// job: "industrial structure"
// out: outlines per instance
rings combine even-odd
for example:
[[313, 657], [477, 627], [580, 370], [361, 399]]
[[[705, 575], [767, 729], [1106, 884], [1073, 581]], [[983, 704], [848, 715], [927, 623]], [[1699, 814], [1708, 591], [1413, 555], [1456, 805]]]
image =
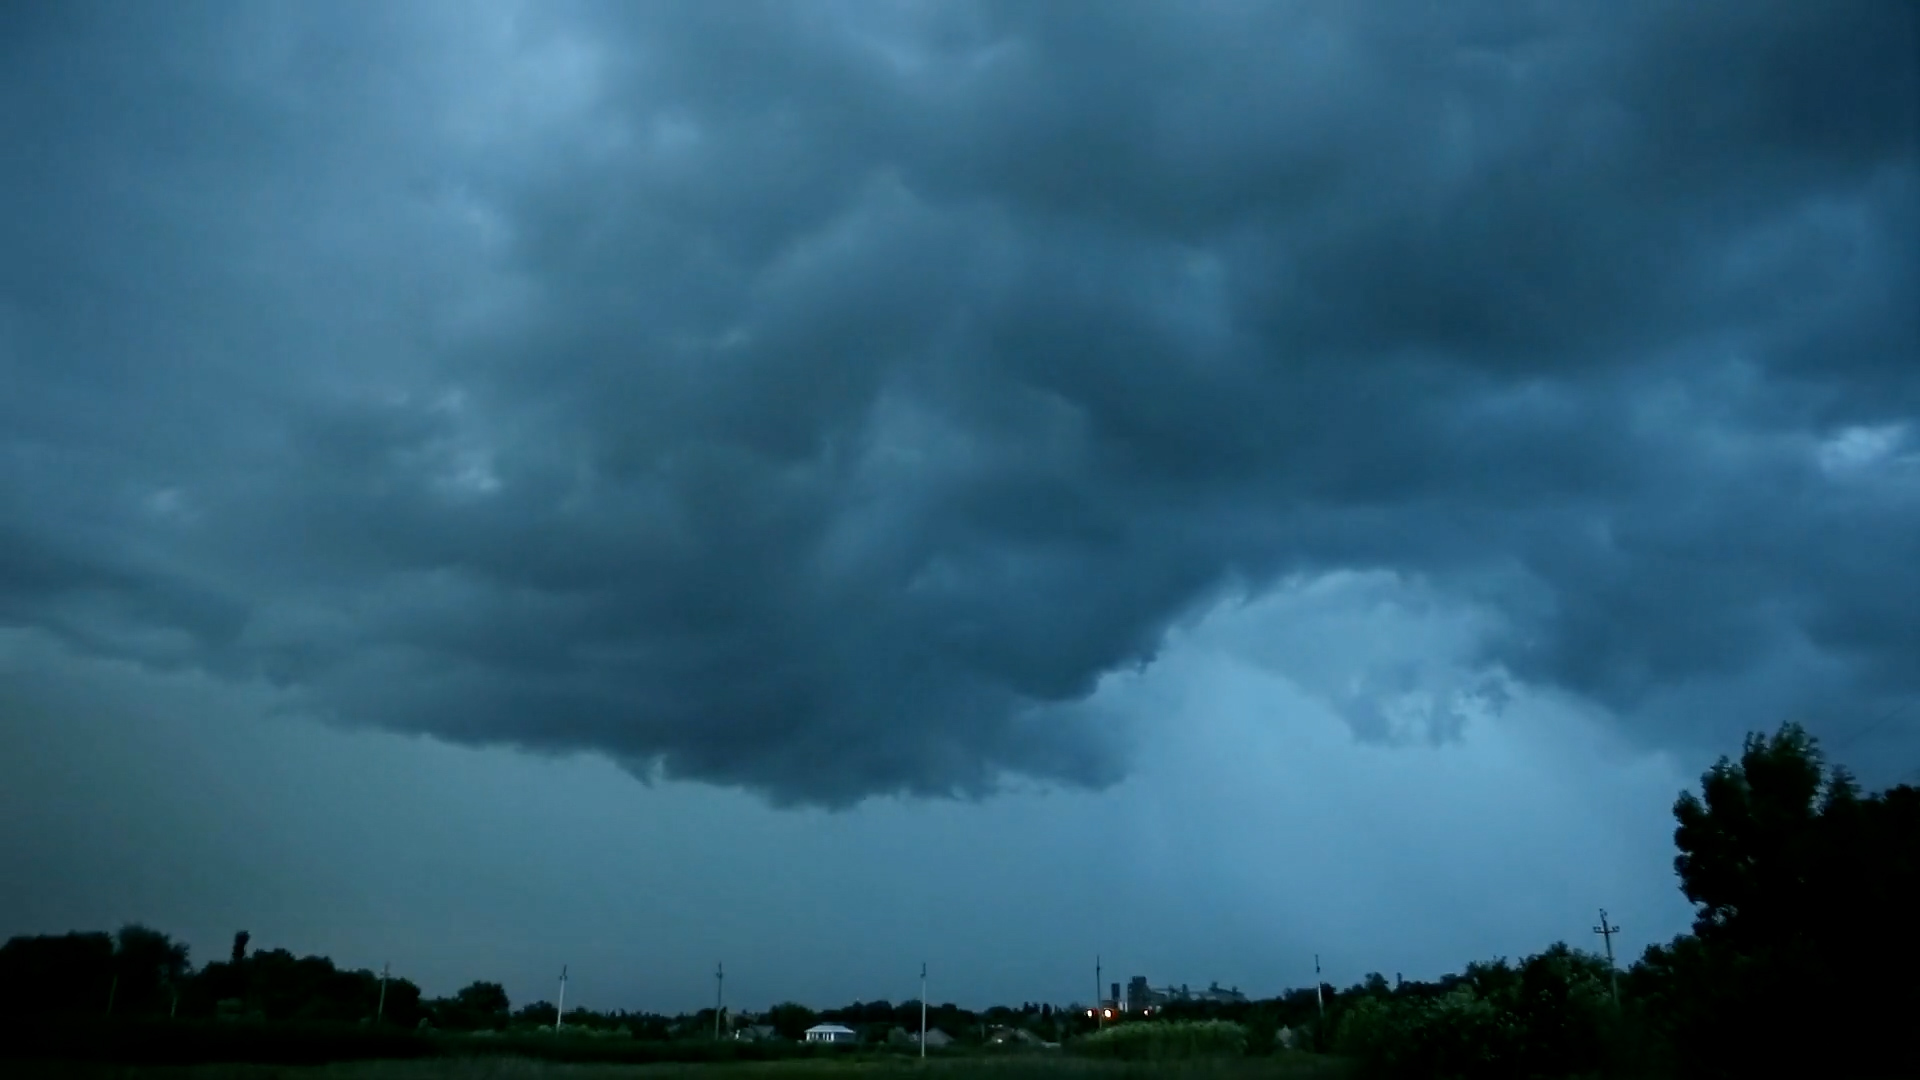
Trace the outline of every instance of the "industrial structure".
[[1185, 984], [1152, 989], [1145, 976], [1136, 975], [1129, 980], [1125, 997], [1121, 998], [1118, 985], [1114, 986], [1115, 1007], [1127, 1012], [1143, 1012], [1166, 1005], [1198, 1003], [1239, 1004], [1249, 1000], [1246, 994], [1233, 987], [1222, 988], [1217, 982], [1211, 982], [1206, 989], [1194, 990]]

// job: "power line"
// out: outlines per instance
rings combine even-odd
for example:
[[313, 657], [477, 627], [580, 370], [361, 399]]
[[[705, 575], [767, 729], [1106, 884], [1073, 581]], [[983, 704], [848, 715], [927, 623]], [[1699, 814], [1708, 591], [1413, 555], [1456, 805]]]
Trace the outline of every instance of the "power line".
[[[1881, 731], [1920, 702], [1920, 698], [1910, 697], [1891, 706], [1859, 728], [1832, 743], [1829, 750], [1836, 753], [1854, 746], [1869, 736]], [[1920, 766], [1902, 774], [1888, 785], [1920, 780]]]
[[1867, 736], [1881, 729], [1888, 723], [1910, 708], [1916, 703], [1916, 699], [1909, 698], [1895, 704], [1884, 711], [1877, 717], [1845, 737], [1834, 742], [1830, 748], [1837, 752], [1851, 746]]

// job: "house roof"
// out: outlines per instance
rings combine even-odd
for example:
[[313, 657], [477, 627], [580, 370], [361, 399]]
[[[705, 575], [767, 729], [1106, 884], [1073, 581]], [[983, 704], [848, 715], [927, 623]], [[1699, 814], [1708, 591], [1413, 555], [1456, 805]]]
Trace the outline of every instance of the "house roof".
[[854, 1030], [841, 1024], [827, 1023], [822, 1023], [807, 1029], [809, 1033], [839, 1033], [854, 1034]]

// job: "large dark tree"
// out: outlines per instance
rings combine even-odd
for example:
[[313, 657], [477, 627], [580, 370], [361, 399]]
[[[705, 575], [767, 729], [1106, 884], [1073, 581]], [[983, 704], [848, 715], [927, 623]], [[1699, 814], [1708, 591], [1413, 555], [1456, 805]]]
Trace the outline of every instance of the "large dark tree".
[[1723, 758], [1703, 776], [1701, 793], [1683, 792], [1676, 802], [1675, 865], [1684, 894], [1696, 905], [1695, 934], [1734, 945], [1776, 941], [1802, 932], [1819, 894], [1836, 883], [1822, 879], [1823, 846], [1833, 823], [1824, 814], [1828, 807], [1857, 800], [1857, 792], [1845, 771], [1826, 772], [1815, 740], [1791, 724], [1772, 737], [1750, 736], [1739, 763]]
[[1828, 769], [1814, 738], [1790, 724], [1771, 736], [1750, 736], [1738, 761], [1723, 758], [1703, 776], [1700, 793], [1684, 792], [1675, 803], [1677, 870], [1684, 893], [1696, 906], [1695, 935], [1649, 951], [1628, 982], [1659, 1005], [1649, 1013], [1664, 1018], [1687, 1070], [1700, 1075], [1732, 1075], [1778, 1067], [1865, 1073], [1920, 1066], [1905, 1030], [1920, 1007], [1909, 976], [1920, 953], [1907, 921], [1920, 905], [1920, 794], [1907, 787], [1865, 796], [1844, 769]]

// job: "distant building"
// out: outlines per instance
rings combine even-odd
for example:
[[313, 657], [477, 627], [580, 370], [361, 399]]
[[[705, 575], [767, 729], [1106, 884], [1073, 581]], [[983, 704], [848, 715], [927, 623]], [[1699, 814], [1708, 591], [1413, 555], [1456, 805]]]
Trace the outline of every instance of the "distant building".
[[779, 1038], [777, 1031], [773, 1026], [761, 1024], [744, 1026], [735, 1031], [733, 1037], [737, 1041], [773, 1041]]
[[858, 1036], [854, 1030], [840, 1024], [824, 1023], [807, 1029], [805, 1033], [805, 1041], [812, 1043], [850, 1043], [857, 1042]]
[[1212, 982], [1206, 991], [1200, 992], [1199, 1000], [1213, 1003], [1232, 1004], [1246, 1003], [1249, 998], [1235, 987], [1229, 988], [1221, 988], [1217, 982]]
[[1189, 1003], [1239, 1004], [1248, 1002], [1248, 997], [1236, 987], [1224, 988], [1214, 981], [1204, 990], [1193, 990], [1186, 984], [1156, 989], [1150, 987], [1144, 977], [1136, 976], [1129, 982], [1126, 1008], [1136, 1011], [1149, 1008], [1156, 1008], [1170, 1004]]

